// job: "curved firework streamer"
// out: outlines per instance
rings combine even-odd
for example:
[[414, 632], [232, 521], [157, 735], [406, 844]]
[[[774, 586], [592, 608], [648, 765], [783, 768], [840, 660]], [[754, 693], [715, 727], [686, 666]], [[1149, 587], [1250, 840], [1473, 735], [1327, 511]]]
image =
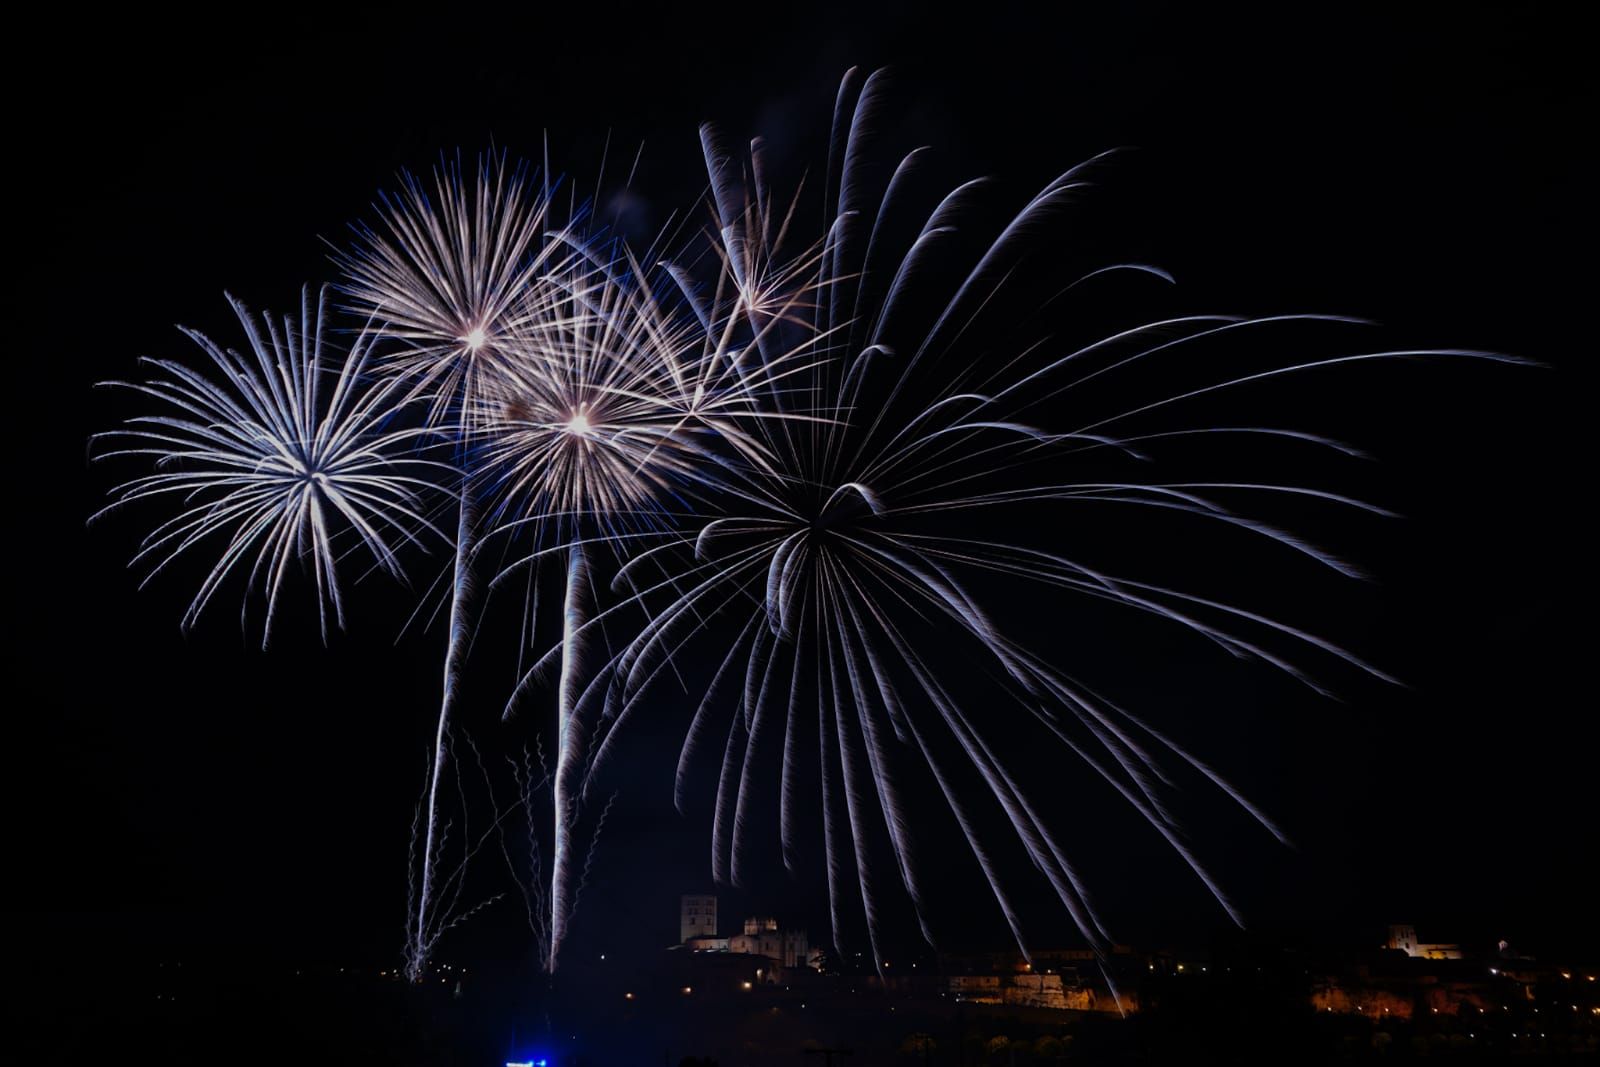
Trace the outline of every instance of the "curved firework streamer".
[[240, 624], [245, 625], [250, 593], [260, 587], [266, 599], [261, 645], [269, 642], [283, 584], [293, 564], [303, 561], [314, 577], [323, 639], [327, 640], [330, 605], [336, 625], [344, 626], [344, 606], [335, 564], [349, 549], [336, 544], [343, 534], [365, 549], [379, 569], [404, 580], [397, 550], [425, 531], [439, 533], [426, 516], [424, 498], [449, 470], [415, 454], [420, 430], [390, 427], [400, 397], [397, 382], [370, 382], [373, 333], [361, 332], [347, 352], [338, 352], [326, 339], [326, 290], [313, 298], [304, 290], [298, 316], [255, 318], [241, 302], [228, 297], [248, 340], [248, 354], [221, 347], [199, 331], [183, 329], [212, 362], [217, 375], [209, 377], [170, 360], [145, 360], [159, 375], [143, 382], [106, 382], [160, 401], [171, 413], [130, 418], [122, 428], [90, 439], [114, 445], [93, 457], [137, 456], [153, 458], [156, 472], [131, 479], [112, 490], [114, 501], [89, 521], [137, 501], [157, 498], [181, 500], [181, 511], [146, 535], [131, 563], [150, 567], [141, 588], [177, 559], [211, 545], [216, 557], [182, 619], [185, 630], [194, 624], [223, 583], [236, 572], [246, 575]]
[[[1037, 724], [1125, 800], [1165, 840], [1236, 922], [1241, 916], [1180, 833], [1167, 797], [1176, 786], [1160, 758], [1169, 754], [1203, 775], [1280, 841], [1283, 831], [1219, 774], [1161, 733], [1051, 665], [1060, 656], [1020, 642], [993, 601], [996, 579], [1021, 582], [1136, 611], [1187, 628], [1236, 656], [1262, 661], [1325, 693], [1289, 646], [1393, 683], [1393, 677], [1329, 640], [1250, 608], [1090, 566], [1053, 543], [1029, 543], [1044, 508], [1086, 508], [1079, 525], [1113, 505], [1132, 514], [1171, 515], [1257, 536], [1354, 578], [1356, 567], [1227, 499], [1293, 498], [1384, 516], [1391, 511], [1333, 490], [1237, 477], [1129, 477], [1126, 464], [1155, 469], [1160, 442], [1235, 436], [1282, 440], [1356, 456], [1358, 451], [1317, 433], [1265, 426], [1149, 423], [1215, 394], [1324, 368], [1432, 356], [1520, 362], [1497, 354], [1458, 350], [1369, 352], [1294, 362], [1184, 384], [1145, 370], [1134, 402], [1093, 391], [1170, 353], [1201, 353], [1205, 344], [1288, 321], [1349, 321], [1330, 316], [1195, 316], [1151, 322], [1065, 352], [1048, 336], [1008, 344], [1018, 322], [1055, 298], [1010, 311], [1040, 237], [1084, 185], [1088, 164], [1064, 172], [971, 251], [979, 181], [961, 185], [920, 214], [914, 206], [920, 148], [882, 177], [871, 166], [883, 80], [849, 73], [839, 91], [827, 175], [821, 251], [788, 261], [769, 239], [773, 192], [764, 187], [758, 142], [746, 166], [736, 163], [709, 128], [701, 130], [723, 263], [750, 310], [803, 291], [815, 357], [767, 403], [806, 422], [750, 420], [760, 464], [725, 464], [702, 502], [628, 567], [632, 603], [647, 606], [647, 620], [605, 666], [604, 707], [589, 741], [596, 768], [628, 713], [690, 644], [725, 632], [707, 620], [732, 615], [734, 638], [701, 695], [679, 758], [677, 802], [696, 754], [721, 745], [712, 831], [712, 872], [740, 885], [762, 752], [779, 743], [779, 839], [792, 870], [803, 780], [819, 782], [827, 880], [836, 946], [843, 953], [846, 898], [858, 898], [874, 957], [881, 962], [884, 898], [898, 884], [933, 942], [903, 778], [920, 761], [943, 797], [1025, 956], [1030, 946], [1005, 872], [975, 815], [986, 798], [1090, 945], [1103, 951], [1110, 938], [1033, 782], [1010, 768], [996, 729], [1005, 708]], [[956, 676], [986, 671], [997, 705], [979, 712], [964, 703]], [[1119, 263], [1082, 273], [1056, 296], [1097, 277], [1131, 273], [1171, 281], [1158, 267]], [[799, 750], [812, 700], [820, 759], [809, 772]], [[984, 788], [969, 798], [955, 782], [957, 753]], [[1120, 460], [1119, 476], [1066, 474], [1109, 456]], [[1051, 429], [1034, 415], [1046, 399], [1075, 424]], [[950, 520], [979, 510], [987, 537]]]

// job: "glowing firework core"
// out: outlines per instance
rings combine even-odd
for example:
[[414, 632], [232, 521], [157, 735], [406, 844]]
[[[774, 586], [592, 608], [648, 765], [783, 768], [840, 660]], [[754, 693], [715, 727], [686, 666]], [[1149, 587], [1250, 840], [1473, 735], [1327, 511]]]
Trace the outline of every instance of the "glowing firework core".
[[467, 348], [471, 351], [477, 351], [486, 343], [486, 334], [482, 327], [476, 327], [469, 331], [463, 338]]
[[572, 415], [564, 425], [565, 431], [575, 436], [584, 437], [588, 435], [592, 428], [591, 423], [586, 413], [580, 410]]

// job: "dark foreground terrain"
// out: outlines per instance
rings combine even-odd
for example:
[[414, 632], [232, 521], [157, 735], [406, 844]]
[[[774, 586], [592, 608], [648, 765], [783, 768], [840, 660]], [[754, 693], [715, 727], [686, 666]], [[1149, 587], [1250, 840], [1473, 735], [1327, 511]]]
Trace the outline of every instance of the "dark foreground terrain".
[[1460, 1017], [1371, 1018], [1348, 1012], [1319, 1014], [1306, 1003], [1301, 985], [1283, 975], [1147, 984], [1138, 991], [1146, 1007], [1132, 1016], [964, 1003], [945, 997], [886, 992], [869, 977], [823, 977], [806, 987], [678, 986], [672, 973], [576, 968], [555, 987], [515, 974], [466, 973], [445, 964], [421, 986], [372, 969], [254, 967], [250, 964], [150, 959], [40, 970], [23, 986], [20, 1063], [297, 1064], [495, 1065], [546, 1060], [549, 1067], [716, 1064], [726, 1067], [757, 1064], [940, 1065], [1019, 1067], [1059, 1063], [1130, 1064], [1433, 1062], [1442, 1064], [1595, 1062], [1599, 1028], [1583, 1013], [1525, 1009]]

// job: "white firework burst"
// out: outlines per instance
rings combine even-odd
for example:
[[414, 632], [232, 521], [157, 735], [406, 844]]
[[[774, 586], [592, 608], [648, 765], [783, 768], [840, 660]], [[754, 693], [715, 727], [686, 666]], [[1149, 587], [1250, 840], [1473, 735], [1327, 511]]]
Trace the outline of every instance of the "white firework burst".
[[549, 192], [531, 184], [527, 167], [501, 156], [479, 159], [474, 178], [469, 182], [458, 159], [441, 163], [434, 171], [431, 186], [407, 171], [401, 174], [399, 192], [380, 194], [376, 224], [357, 224], [352, 247], [335, 251], [334, 259], [344, 274], [341, 289], [353, 310], [377, 320], [384, 335], [404, 342], [386, 357], [386, 369], [408, 380], [414, 392], [428, 394], [435, 422], [455, 406], [467, 412], [507, 365], [509, 337], [526, 333], [532, 322], [550, 322], [543, 298], [560, 300], [560, 294], [541, 283], [545, 276], [562, 270], [579, 256], [574, 244], [561, 238], [571, 232], [570, 225], [554, 226]]
[[162, 402], [168, 413], [129, 418], [123, 428], [94, 438], [111, 446], [95, 458], [138, 456], [154, 459], [156, 471], [128, 480], [112, 491], [114, 501], [94, 517], [139, 501], [161, 498], [180, 501], [182, 510], [147, 534], [131, 563], [149, 568], [141, 587], [181, 557], [209, 550], [213, 561], [181, 621], [191, 627], [230, 576], [242, 572], [246, 587], [242, 620], [252, 591], [264, 590], [263, 647], [270, 638], [284, 582], [295, 564], [302, 561], [314, 577], [323, 636], [328, 636], [330, 606], [335, 624], [344, 626], [344, 605], [336, 564], [351, 546], [361, 546], [380, 570], [405, 578], [397, 550], [429, 528], [423, 497], [434, 488], [439, 467], [415, 454], [417, 430], [392, 427], [398, 394], [396, 383], [369, 381], [372, 335], [362, 332], [344, 353], [327, 340], [326, 293], [304, 291], [298, 316], [255, 318], [240, 301], [229, 298], [249, 343], [246, 354], [221, 346], [197, 330], [183, 329], [210, 359], [216, 374], [210, 377], [168, 359], [146, 360], [159, 374], [143, 382], [107, 382]]

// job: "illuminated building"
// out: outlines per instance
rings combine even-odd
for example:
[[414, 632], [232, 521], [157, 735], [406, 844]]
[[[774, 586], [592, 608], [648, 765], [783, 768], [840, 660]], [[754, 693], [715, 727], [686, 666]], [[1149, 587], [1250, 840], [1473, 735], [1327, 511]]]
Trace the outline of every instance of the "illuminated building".
[[729, 938], [729, 952], [763, 956], [788, 968], [806, 967], [810, 954], [805, 930], [782, 930], [776, 919], [767, 917], [745, 919], [744, 933]]
[[680, 943], [686, 943], [692, 939], [706, 937], [715, 938], [717, 930], [717, 896], [708, 894], [693, 894], [681, 896], [680, 919]]
[[726, 937], [717, 935], [717, 897], [710, 895], [686, 895], [681, 898], [681, 943], [695, 953], [724, 953], [761, 957], [783, 968], [802, 968], [810, 965], [811, 953], [806, 930], [782, 928], [777, 919], [770, 917], [750, 917], [744, 921], [742, 933]]
[[1410, 957], [1442, 960], [1447, 959], [1463, 959], [1461, 946], [1454, 944], [1430, 943], [1418, 943], [1414, 926], [1407, 924], [1394, 924], [1389, 927], [1389, 934], [1386, 947], [1392, 950], [1404, 951]]

